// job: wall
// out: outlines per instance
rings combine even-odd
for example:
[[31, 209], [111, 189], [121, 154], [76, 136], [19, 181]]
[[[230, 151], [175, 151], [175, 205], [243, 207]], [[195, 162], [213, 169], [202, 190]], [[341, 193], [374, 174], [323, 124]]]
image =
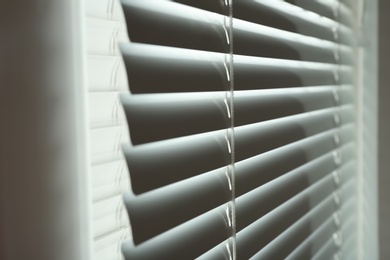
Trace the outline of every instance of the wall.
[[390, 259], [390, 186], [390, 118], [390, 51], [390, 18], [389, 14], [390, 10], [390, 2], [387, 0], [380, 0], [379, 3], [379, 82], [379, 137], [379, 174], [378, 178], [379, 188], [379, 218], [380, 226], [379, 230], [380, 250], [380, 259]]

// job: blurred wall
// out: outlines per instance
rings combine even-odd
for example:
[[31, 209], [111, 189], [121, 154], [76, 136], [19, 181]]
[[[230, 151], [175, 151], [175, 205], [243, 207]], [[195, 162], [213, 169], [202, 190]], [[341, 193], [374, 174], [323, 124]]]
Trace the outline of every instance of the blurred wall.
[[378, 142], [379, 148], [379, 174], [378, 178], [379, 188], [379, 230], [380, 252], [380, 259], [390, 259], [390, 1], [386, 0], [380, 0], [379, 3], [379, 59], [379, 112], [379, 138]]

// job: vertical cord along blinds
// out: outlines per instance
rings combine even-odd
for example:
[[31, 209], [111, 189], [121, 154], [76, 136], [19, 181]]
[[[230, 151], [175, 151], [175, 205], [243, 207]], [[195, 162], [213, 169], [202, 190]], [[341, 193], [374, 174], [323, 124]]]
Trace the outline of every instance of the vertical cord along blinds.
[[126, 259], [308, 259], [352, 258], [355, 251], [355, 167], [353, 51], [354, 47], [353, 14], [348, 3], [336, 1], [277, 1], [243, 0], [239, 1], [199, 0], [123, 0], [122, 4], [130, 41], [120, 46], [126, 68], [130, 93], [122, 94], [121, 98], [129, 128], [130, 143], [123, 145], [132, 190], [124, 193], [124, 199], [132, 230], [132, 239], [123, 243], [123, 254]]

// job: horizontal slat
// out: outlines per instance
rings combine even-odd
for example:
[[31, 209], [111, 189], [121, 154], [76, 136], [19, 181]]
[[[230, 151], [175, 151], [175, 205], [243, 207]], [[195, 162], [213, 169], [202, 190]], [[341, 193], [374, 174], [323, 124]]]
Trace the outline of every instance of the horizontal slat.
[[[222, 206], [200, 216], [164, 233], [136, 246], [131, 241], [124, 243], [123, 250], [126, 259], [154, 259], [158, 258], [167, 259], [174, 259], [194, 258], [204, 253], [207, 249], [212, 248], [228, 238], [230, 234], [228, 226], [228, 221], [225, 215], [226, 206]], [[286, 204], [289, 211], [285, 213], [290, 215], [294, 212], [302, 213], [298, 206], [301, 205], [308, 210], [311, 208], [306, 205], [317, 204], [329, 195], [335, 187], [333, 177], [330, 175], [310, 188], [310, 192], [306, 191], [295, 199], [298, 205], [291, 203]], [[246, 203], [248, 207], [254, 208], [253, 205]], [[247, 197], [242, 197], [242, 200], [247, 200]], [[247, 244], [242, 240], [242, 246]], [[238, 198], [237, 205], [240, 203]], [[261, 224], [264, 227], [268, 225]], [[237, 209], [239, 213], [241, 209]], [[244, 249], [242, 252], [246, 252]]]
[[[331, 20], [320, 19], [314, 20], [304, 16], [305, 12], [301, 9], [293, 6], [282, 1], [256, 1], [240, 0], [233, 3], [234, 12], [233, 13], [234, 17], [244, 20], [283, 30], [311, 36], [332, 41], [333, 39], [332, 27], [334, 26], [335, 22]], [[219, 1], [211, 0], [173, 0], [176, 2], [217, 13], [224, 15], [228, 15], [228, 8]]]
[[317, 253], [318, 254], [314, 254], [313, 259], [337, 259], [336, 256], [337, 258], [336, 254], [338, 253], [339, 249], [339, 245], [337, 245], [335, 240], [333, 239], [335, 238], [332, 238], [328, 240]]
[[93, 201], [98, 201], [110, 197], [121, 194], [124, 192], [128, 191], [130, 188], [130, 180], [128, 176], [127, 176], [122, 179], [120, 183], [114, 182], [109, 182], [104, 185], [93, 187], [92, 193], [93, 191]]
[[[129, 43], [121, 46], [129, 81], [131, 93], [191, 92], [212, 91], [226, 91], [229, 85], [225, 61], [226, 55], [216, 53], [142, 44]], [[243, 90], [310, 86], [344, 84], [352, 83], [351, 74], [351, 68], [347, 66], [339, 66], [326, 64], [251, 57], [235, 55], [234, 60], [234, 80], [235, 90]], [[339, 74], [336, 80], [335, 71]]]
[[[137, 95], [123, 94], [121, 98], [126, 114], [128, 123], [131, 130], [131, 140], [134, 145], [144, 143], [210, 131], [228, 128], [230, 127], [230, 112], [228, 108], [228, 101], [225, 97], [225, 93], [186, 93], [184, 94], [154, 94]], [[344, 104], [352, 103], [351, 87], [338, 87], [334, 86], [293, 91], [286, 90], [236, 92], [234, 98], [234, 104], [235, 126], [239, 126], [263, 121]], [[109, 105], [114, 109], [113, 105], [117, 103], [113, 93], [110, 102], [105, 102], [107, 108], [102, 106], [100, 114], [107, 114], [106, 119], [96, 117], [95, 121], [111, 121]], [[96, 103], [101, 94], [99, 93], [94, 99]]]
[[227, 31], [223, 28], [223, 21], [224, 17], [217, 14], [200, 10], [187, 6], [164, 0], [154, 0], [152, 5], [150, 1], [146, 2], [142, 0], [123, 0], [122, 5], [126, 19], [128, 34], [131, 41], [135, 42], [161, 45], [218, 52], [229, 53], [229, 48]]
[[[336, 202], [332, 194], [325, 202], [327, 206], [318, 208], [318, 206], [311, 211], [308, 216], [301, 219], [268, 245], [257, 253], [254, 257], [254, 259], [284, 259], [297, 247], [315, 231], [325, 220], [333, 215], [334, 221], [336, 225], [340, 225], [340, 220], [342, 224], [348, 219], [343, 219], [343, 214], [338, 214], [339, 205]], [[350, 187], [344, 185], [340, 188], [342, 192], [348, 194], [348, 197], [341, 199], [341, 212], [345, 211], [344, 209], [344, 205], [349, 205], [355, 199], [351, 197], [351, 193]], [[349, 175], [347, 174], [348, 169], [343, 168], [341, 176]], [[330, 206], [332, 210], [324, 212], [325, 209], [329, 209]], [[347, 164], [351, 164], [355, 161], [351, 161]], [[351, 212], [347, 212], [351, 215]]]
[[225, 173], [225, 169], [220, 169], [208, 173], [197, 178], [193, 178], [181, 183], [153, 191], [137, 196], [131, 193], [125, 193], [124, 198], [133, 230], [134, 243], [138, 244], [165, 231], [181, 224], [227, 202], [231, 199], [231, 193]]
[[127, 127], [123, 126], [115, 126], [113, 127], [109, 127], [93, 129], [89, 129], [90, 141], [90, 147], [91, 161], [92, 165], [99, 164], [116, 160], [122, 157], [121, 145], [125, 143], [129, 143], [129, 137]]
[[278, 236], [276, 239], [271, 242], [252, 257], [252, 259], [285, 259], [290, 252], [314, 231], [323, 223], [329, 218], [333, 218], [333, 215], [337, 208], [337, 206], [334, 201], [333, 196], [330, 196], [318, 205], [313, 208], [309, 213], [300, 219], [289, 228]]
[[131, 238], [131, 233], [129, 227], [122, 229], [120, 229], [115, 232], [102, 237], [94, 241], [94, 260], [114, 260], [122, 258], [121, 246], [122, 242], [127, 240]]
[[130, 182], [127, 168], [126, 164], [124, 160], [120, 160], [112, 162], [96, 165], [91, 167], [92, 185], [93, 186], [92, 191], [93, 197], [92, 195], [93, 201], [101, 200], [116, 195], [118, 195], [124, 191], [128, 191], [130, 187]]
[[[327, 198], [334, 188], [334, 184], [330, 175], [323, 179], [274, 210], [271, 211], [262, 218], [241, 231], [238, 232], [236, 236], [237, 244], [237, 259], [248, 259], [251, 257], [274, 238], [279, 233], [310, 211], [313, 206], [322, 202]], [[225, 252], [223, 246], [219, 245], [218, 247], [214, 248], [200, 257], [200, 259], [222, 259]], [[253, 208], [258, 208], [263, 206], [263, 203], [259, 203]], [[236, 199], [237, 207], [240, 199], [242, 198]], [[239, 220], [239, 216], [237, 214], [237, 220]], [[239, 209], [237, 209], [237, 213], [239, 213]]]
[[[139, 196], [129, 195], [125, 195], [125, 202], [136, 233], [141, 235], [145, 239], [153, 233], [160, 232], [155, 230], [165, 230], [188, 219], [220, 205], [226, 202], [230, 199], [227, 179], [225, 176], [226, 169], [222, 168], [191, 179], [185, 182], [180, 182], [170, 186], [143, 194]], [[334, 131], [329, 132], [303, 140], [302, 141], [238, 163], [236, 165], [236, 195], [239, 196], [263, 184], [288, 172], [289, 171], [334, 149]], [[349, 160], [353, 149], [351, 145], [346, 145], [339, 151], [343, 156], [344, 160]], [[335, 163], [332, 152], [323, 160], [327, 161], [326, 165]], [[341, 138], [341, 144], [348, 142], [348, 138]], [[181, 213], [176, 215], [176, 209], [180, 209]], [[346, 133], [348, 136], [349, 132], [346, 128]], [[256, 173], [262, 172], [261, 176]]]
[[[269, 212], [274, 208], [283, 203], [308, 187], [312, 186], [322, 178], [323, 178], [333, 172], [336, 168], [333, 158], [325, 157], [321, 157], [321, 158], [308, 163], [275, 181], [254, 190], [236, 199], [237, 221], [237, 230], [243, 229], [250, 224]], [[333, 183], [334, 185], [332, 189], [336, 189], [337, 184], [332, 176]], [[261, 207], [257, 207], [254, 205], [262, 205]], [[344, 175], [344, 172], [339, 173]], [[313, 202], [312, 204], [317, 204]]]
[[335, 223], [333, 218], [329, 218], [321, 227], [314, 231], [305, 242], [293, 251], [286, 259], [290, 260], [303, 259], [311, 259], [322, 247], [325, 243], [331, 239], [333, 240], [333, 234], [338, 231], [338, 227]]
[[[356, 165], [357, 165], [356, 161], [352, 161], [342, 159], [342, 167], [339, 168], [338, 171], [343, 171], [343, 174], [339, 176], [339, 180], [340, 184], [344, 186], [344, 188], [340, 193], [341, 199], [345, 201], [351, 196], [351, 194], [355, 193], [355, 189], [354, 187], [356, 180], [356, 171], [357, 173]], [[351, 156], [355, 157], [354, 153], [349, 156]]]
[[356, 242], [356, 239], [358, 235], [358, 222], [357, 220], [356, 207], [355, 210], [347, 219], [343, 219], [342, 221], [341, 230], [339, 230], [340, 238], [342, 244], [341, 251], [342, 255], [342, 259], [347, 259], [347, 256], [351, 254], [353, 250], [354, 251], [357, 251], [355, 245], [351, 245], [351, 243]]
[[342, 242], [341, 253], [340, 251], [341, 256], [340, 259], [346, 259], [348, 260], [357, 259], [356, 254], [359, 250], [356, 250], [357, 237], [358, 237], [357, 232], [357, 228], [356, 228], [358, 225], [356, 215], [355, 217], [349, 218], [342, 227]]
[[170, 0], [173, 2], [180, 3], [185, 5], [194, 7], [212, 12], [214, 12], [222, 15], [229, 16], [229, 6], [227, 5], [227, 1], [222, 2], [218, 0]]
[[98, 239], [114, 232], [121, 229], [127, 228], [129, 227], [129, 223], [125, 209], [124, 209], [120, 212], [120, 216], [116, 211], [111, 214], [101, 218], [94, 220], [92, 223], [94, 234], [94, 239]]
[[118, 56], [96, 55], [88, 55], [87, 59], [88, 91], [115, 91], [122, 90], [120, 91], [128, 90], [128, 86], [126, 72], [125, 67], [123, 63], [122, 57]]
[[326, 64], [272, 59], [259, 58], [236, 55], [234, 57], [234, 84], [236, 90], [272, 88], [306, 86], [330, 85], [339, 84], [351, 84], [352, 80], [351, 78], [352, 72], [351, 67], [342, 65], [338, 66]]
[[[292, 1], [241, 0], [233, 2], [233, 13], [234, 17], [270, 27], [327, 40], [347, 44], [349, 45], [354, 37], [350, 28], [354, 25], [353, 19], [351, 11], [342, 4], [338, 6], [336, 1], [305, 1], [307, 0], [299, 1], [290, 0]], [[173, 0], [176, 2], [181, 3], [195, 7], [224, 15], [228, 15], [228, 8], [219, 1], [215, 0]], [[333, 31], [337, 29], [339, 33], [337, 36]], [[337, 12], [333, 10], [337, 7]]]
[[[282, 1], [274, 1], [260, 0], [254, 1], [252, 0], [234, 1], [234, 17], [260, 24], [300, 34], [314, 37], [330, 41], [340, 42], [339, 39], [335, 39], [333, 31], [334, 27], [340, 27], [341, 25], [334, 21], [326, 18], [323, 16], [313, 14], [295, 6]], [[343, 33], [345, 34], [340, 43], [349, 44], [353, 37], [351, 31], [344, 28]]]
[[92, 17], [96, 18], [112, 20], [119, 21], [124, 20], [123, 12], [121, 7], [120, 0], [102, 0], [98, 1], [92, 0], [84, 0], [85, 4], [85, 13], [87, 17]]
[[189, 94], [185, 96], [174, 94], [141, 94], [137, 95], [125, 94], [121, 96], [121, 100], [126, 113], [127, 121], [129, 125], [132, 144], [134, 145], [182, 136], [229, 128], [230, 126], [230, 120], [228, 117], [228, 104], [224, 97], [226, 93], [217, 93], [213, 95], [204, 95], [204, 98], [198, 98], [202, 95], [197, 93]]
[[[317, 216], [320, 218], [313, 219], [316, 223], [320, 220], [325, 217], [326, 218], [329, 213], [332, 214], [329, 210], [334, 207], [333, 202], [334, 204], [332, 197], [330, 196], [323, 201], [318, 204], [320, 205], [316, 205], [314, 209], [309, 212], [305, 217], [305, 221], [307, 218], [312, 219], [311, 215], [316, 215], [311, 213], [320, 212], [324, 214], [325, 215], [321, 215]], [[218, 259], [224, 259], [224, 256], [229, 254], [228, 253], [226, 249], [225, 242], [224, 242], [210, 250], [198, 258], [199, 260]], [[262, 250], [260, 253], [249, 258], [252, 259], [284, 259], [282, 258], [263, 258], [261, 257], [265, 254], [261, 254]], [[263, 221], [273, 222], [272, 221], [272, 217], [276, 214], [271, 212], [270, 214], [264, 217]], [[280, 248], [276, 249], [279, 251], [284, 251]], [[279, 209], [274, 211], [279, 212], [282, 211]], [[272, 225], [274, 223], [268, 223]], [[310, 229], [313, 226], [309, 226]]]
[[[229, 29], [224, 27], [227, 18], [218, 14], [164, 0], [155, 1], [151, 4], [141, 0], [122, 1], [126, 19], [129, 36], [132, 42], [144, 43], [224, 53], [229, 53], [229, 44], [228, 33]], [[337, 62], [334, 58], [334, 51], [339, 51], [342, 58], [337, 61], [349, 64], [351, 56], [349, 50], [345, 56], [343, 48], [339, 48], [336, 44], [322, 40], [264, 26], [257, 24], [235, 19], [233, 23], [234, 53], [244, 55], [275, 58], [324, 62], [331, 63]], [[346, 38], [350, 44], [350, 33]]]
[[[281, 212], [277, 213], [278, 209], [270, 213], [271, 217], [257, 221], [244, 230], [237, 234], [237, 257], [240, 259], [247, 259], [252, 256], [273, 239], [280, 232], [284, 230], [307, 213], [314, 205], [316, 205], [325, 199], [334, 189], [333, 179], [325, 176], [324, 180], [309, 188], [303, 195], [299, 196], [291, 201], [287, 201], [283, 206]], [[237, 199], [237, 217], [238, 231], [240, 228], [240, 223], [244, 222], [243, 216], [248, 212], [243, 211], [241, 215], [239, 206], [240, 204], [239, 199]], [[263, 204], [252, 204], [252, 207], [258, 205], [255, 210], [260, 207], [263, 207]], [[277, 197], [270, 197], [267, 199], [277, 199]]]
[[[131, 178], [133, 191], [137, 194], [197, 175], [230, 164], [230, 159], [228, 138], [224, 130], [210, 133], [203, 134], [140, 145], [133, 147], [129, 145], [123, 147], [123, 151], [126, 158]], [[351, 122], [350, 109], [348, 105], [343, 109], [328, 109], [289, 117], [278, 120], [238, 127], [235, 130], [236, 162], [256, 155], [331, 129], [341, 124]], [[338, 114], [339, 122], [335, 122], [335, 114]]]
[[118, 42], [127, 42], [128, 40], [125, 23], [121, 21], [115, 21], [103, 19], [90, 18], [86, 17], [86, 40], [87, 44], [86, 48], [88, 54], [103, 55], [119, 55]]
[[[344, 184], [344, 188], [341, 192], [342, 195], [341, 198], [340, 218], [343, 223], [343, 227], [350, 224], [348, 224], [350, 219], [356, 217], [356, 214], [358, 201], [356, 196], [352, 196], [350, 195], [357, 191], [356, 186], [356, 180], [352, 179], [348, 183]], [[346, 193], [349, 192], [349, 194]]]
[[122, 247], [123, 254], [127, 260], [134, 259], [194, 259], [216, 245], [230, 237], [232, 233], [228, 226], [228, 222], [225, 211], [226, 211], [226, 207], [222, 206], [187, 222], [158, 236], [136, 246], [130, 241], [124, 243]]
[[[350, 9], [352, 5], [345, 4], [350, 1], [323, 0], [314, 0], [310, 1], [304, 0], [285, 0], [285, 1], [298, 6], [306, 10], [310, 11], [329, 18], [333, 20], [338, 21], [346, 25], [346, 26], [353, 27], [354, 23], [353, 15]], [[352, 6], [353, 8], [353, 3]]]
[[[323, 88], [319, 87], [300, 89], [286, 89], [263, 91], [236, 91], [234, 95], [234, 103], [235, 125], [239, 126], [250, 123], [264, 121], [285, 116], [307, 112], [329, 107], [334, 106], [337, 102], [337, 105], [342, 105], [352, 103], [352, 95], [350, 86], [339, 86], [337, 87], [332, 86]], [[255, 113], [259, 111], [263, 111], [260, 113]]]
[[[124, 198], [129, 214], [130, 219], [133, 226], [134, 237], [135, 241], [140, 242], [182, 223], [203, 213], [227, 202], [231, 199], [229, 184], [225, 174], [227, 169], [222, 168], [188, 180], [137, 196], [133, 194], [126, 194]], [[306, 143], [289, 148], [284, 153], [275, 151], [263, 156], [259, 156], [236, 164], [236, 183], [237, 191], [236, 196], [240, 196], [249, 191], [283, 175], [304, 163], [309, 161], [315, 159], [318, 167], [325, 171], [336, 167], [332, 152], [317, 159], [317, 157], [329, 151], [329, 146], [326, 142], [330, 143], [333, 147], [333, 134], [328, 134], [327, 138], [311, 138], [315, 140], [307, 140]], [[342, 149], [346, 161], [349, 154], [352, 146], [348, 145]], [[300, 189], [299, 179], [290, 182], [297, 185], [293, 188]], [[314, 148], [320, 145], [324, 150]], [[282, 166], [276, 169], [275, 164]], [[254, 174], [261, 171], [262, 175]], [[273, 199], [273, 202], [279, 202]], [[312, 181], [315, 180], [313, 176]]]
[[227, 90], [227, 71], [224, 65], [226, 55], [207, 52], [195, 51], [176, 48], [150, 45], [132, 43], [130, 44], [120, 44], [128, 76], [130, 89], [131, 93], [153, 93], [178, 92], [224, 91]]
[[120, 195], [101, 201], [99, 201], [93, 204], [93, 219], [95, 220], [109, 215], [113, 212], [114, 212], [120, 207], [122, 203], [122, 199]]
[[119, 95], [122, 92], [116, 91], [110, 92], [88, 92], [89, 108], [89, 122], [90, 128], [100, 128], [120, 125], [124, 125], [126, 123], [125, 116], [122, 105], [120, 104]]
[[94, 240], [99, 240], [104, 237], [123, 229], [129, 227], [129, 220], [127, 216], [126, 208], [125, 208], [121, 194], [117, 194], [119, 195], [99, 201], [93, 203], [93, 210], [92, 208], [93, 215], [93, 219], [92, 223]]
[[223, 132], [219, 132], [205, 135], [186, 137], [185, 139], [179, 138], [171, 140], [137, 146], [133, 147], [129, 145], [123, 147], [123, 151], [126, 159], [130, 174], [133, 193], [138, 194], [167, 185], [172, 183], [204, 173], [230, 164], [231, 159], [228, 150], [228, 144]]
[[[250, 157], [282, 146], [297, 140], [329, 130], [342, 124], [346, 124], [352, 121], [350, 106], [346, 105], [339, 109], [326, 109], [297, 115], [245, 126], [235, 128], [235, 154], [236, 162]], [[338, 114], [338, 124], [336, 121], [337, 116]]]
[[[353, 207], [355, 199], [352, 195], [353, 193], [354, 182], [350, 180], [348, 182], [343, 184], [335, 194], [334, 199], [335, 201], [339, 201], [340, 206], [333, 217], [333, 221], [337, 228], [334, 232], [337, 232], [346, 228], [349, 228], [351, 223], [354, 223], [355, 216], [354, 212], [350, 212], [351, 204]], [[308, 259], [314, 255], [321, 247], [330, 234], [327, 232], [325, 227], [321, 227], [317, 230], [313, 230], [307, 235], [311, 235], [296, 248], [287, 259]], [[286, 258], [285, 254], [289, 254], [291, 252], [286, 252], [279, 247], [279, 252], [274, 252], [281, 258], [269, 258], [272, 259], [284, 259]], [[347, 177], [351, 174], [348, 171], [348, 166], [343, 168], [343, 173], [340, 177]], [[298, 242], [293, 236], [292, 238], [291, 244], [293, 245]], [[339, 194], [346, 194], [340, 198]], [[348, 236], [353, 234], [347, 232]], [[318, 242], [317, 239], [322, 239]]]
[[[300, 166], [309, 161], [314, 160], [335, 149], [333, 137], [335, 132], [329, 130], [328, 132], [320, 134], [282, 148], [274, 150], [265, 154], [236, 163], [236, 191], [237, 195], [245, 194], [247, 192], [251, 190]], [[348, 136], [342, 138], [340, 153], [346, 162], [353, 156], [353, 145], [349, 143], [352, 139], [349, 133], [350, 133], [351, 129], [345, 128], [344, 134]], [[328, 162], [332, 162], [330, 155], [326, 155]], [[258, 174], [258, 172], [262, 172], [262, 174]]]
[[[339, 43], [344, 43], [349, 45], [353, 44], [351, 38], [352, 34], [348, 34], [345, 41], [341, 42], [342, 38], [336, 43], [305, 36], [276, 29], [241, 20], [234, 20], [233, 35], [234, 42], [233, 49], [234, 54], [252, 56], [273, 58], [303, 61], [311, 61], [328, 63], [351, 64], [353, 60], [352, 53], [350, 48]], [[335, 52], [338, 52], [339, 57], [335, 57]], [[339, 32], [340, 36], [341, 37], [343, 33]]]
[[[358, 209], [358, 203], [357, 196], [354, 196], [353, 199], [349, 199], [343, 202], [342, 201], [342, 206], [340, 210], [340, 219], [341, 227], [339, 231], [341, 238], [342, 243], [349, 241], [351, 237], [356, 237], [358, 233], [358, 213], [357, 215]], [[356, 190], [352, 189], [353, 192], [348, 195], [351, 197], [353, 196], [351, 194]]]

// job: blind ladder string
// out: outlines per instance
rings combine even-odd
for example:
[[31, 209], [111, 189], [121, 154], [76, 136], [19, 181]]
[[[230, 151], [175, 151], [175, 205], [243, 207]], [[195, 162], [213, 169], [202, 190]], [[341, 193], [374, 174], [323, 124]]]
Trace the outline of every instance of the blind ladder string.
[[226, 246], [228, 252], [229, 258], [234, 260], [237, 259], [236, 241], [236, 215], [235, 192], [235, 149], [234, 126], [234, 68], [233, 39], [233, 0], [223, 0], [221, 4], [224, 5], [228, 13], [228, 17], [224, 16], [223, 24], [225, 32], [228, 32], [226, 41], [229, 47], [229, 53], [225, 57], [225, 68], [227, 68], [227, 74], [228, 88], [225, 92], [225, 101], [227, 105], [227, 112], [230, 120], [230, 124], [226, 134], [230, 156], [230, 164], [227, 168], [227, 176], [231, 193], [231, 199], [228, 205], [227, 212], [227, 216], [232, 235]]

